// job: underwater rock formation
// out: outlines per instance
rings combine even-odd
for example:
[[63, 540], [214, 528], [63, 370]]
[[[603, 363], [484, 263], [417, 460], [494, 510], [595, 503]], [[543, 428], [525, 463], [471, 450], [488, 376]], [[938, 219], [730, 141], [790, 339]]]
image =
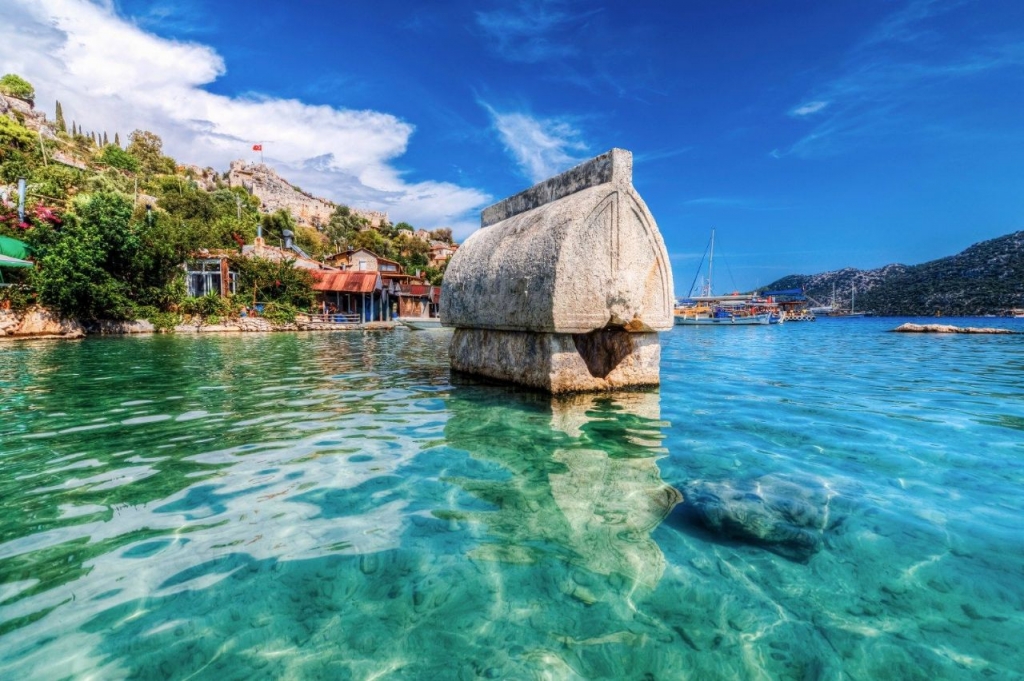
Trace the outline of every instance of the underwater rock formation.
[[665, 247], [654, 219], [632, 185], [632, 155], [617, 148], [482, 211], [482, 227], [463, 244], [449, 263], [442, 289], [439, 311], [443, 325], [455, 327], [450, 353], [454, 370], [539, 388], [554, 393], [593, 391], [659, 384], [660, 345], [656, 331], [672, 329], [672, 274]]
[[830, 517], [829, 495], [823, 487], [815, 489], [772, 476], [736, 483], [724, 482], [718, 483], [698, 482], [684, 488], [683, 495], [685, 500], [682, 511], [689, 518], [710, 532], [736, 540], [762, 546], [785, 557], [799, 561], [806, 561], [821, 549], [825, 530], [837, 524], [837, 519]]

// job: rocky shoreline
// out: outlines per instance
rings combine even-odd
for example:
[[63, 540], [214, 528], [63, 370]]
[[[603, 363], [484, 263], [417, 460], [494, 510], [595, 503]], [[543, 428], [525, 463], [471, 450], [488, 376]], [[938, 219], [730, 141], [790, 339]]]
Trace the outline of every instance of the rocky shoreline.
[[185, 322], [167, 330], [159, 330], [148, 320], [120, 321], [109, 320], [85, 323], [75, 320], [62, 318], [43, 308], [33, 308], [20, 314], [9, 311], [0, 311], [0, 340], [35, 339], [80, 339], [90, 335], [131, 335], [161, 333], [190, 334], [271, 332], [292, 331], [342, 331], [391, 330], [401, 325], [395, 322], [372, 322], [364, 324], [344, 324], [320, 322], [301, 315], [294, 323], [275, 324], [263, 318], [253, 317], [228, 319], [216, 324], [208, 324], [201, 320]]

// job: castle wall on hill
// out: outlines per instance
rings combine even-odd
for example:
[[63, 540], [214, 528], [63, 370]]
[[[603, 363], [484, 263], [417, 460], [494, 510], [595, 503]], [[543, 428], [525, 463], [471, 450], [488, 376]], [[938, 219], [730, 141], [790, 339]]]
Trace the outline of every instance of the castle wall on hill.
[[[261, 200], [261, 210], [270, 213], [283, 209], [288, 211], [300, 225], [313, 226], [327, 224], [337, 205], [329, 200], [313, 196], [298, 190], [281, 177], [271, 168], [263, 164], [248, 164], [241, 160], [231, 162], [228, 177], [229, 187], [242, 187]], [[352, 208], [353, 213], [368, 220], [373, 227], [379, 227], [389, 219], [386, 212], [364, 210]]]

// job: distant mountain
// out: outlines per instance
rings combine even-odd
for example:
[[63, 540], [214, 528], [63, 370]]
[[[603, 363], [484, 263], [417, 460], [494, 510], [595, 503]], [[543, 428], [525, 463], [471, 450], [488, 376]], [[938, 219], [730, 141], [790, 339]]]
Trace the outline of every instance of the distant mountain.
[[1005, 313], [1012, 308], [1024, 308], [1024, 230], [1004, 236], [975, 244], [956, 255], [912, 266], [893, 264], [867, 271], [850, 268], [813, 275], [789, 275], [767, 286], [763, 290], [802, 288], [808, 297], [825, 304], [831, 302], [834, 285], [838, 307], [850, 308], [851, 291], [855, 291], [855, 309], [886, 316], [927, 315], [962, 316]]

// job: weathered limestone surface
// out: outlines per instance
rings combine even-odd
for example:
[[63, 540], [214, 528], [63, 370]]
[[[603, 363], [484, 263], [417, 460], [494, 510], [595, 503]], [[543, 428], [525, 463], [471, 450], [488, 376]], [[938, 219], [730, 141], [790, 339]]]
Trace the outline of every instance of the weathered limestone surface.
[[115, 320], [102, 320], [89, 325], [88, 330], [89, 334], [110, 335], [122, 335], [147, 334], [156, 332], [153, 324], [147, 320], [113, 321]]
[[[231, 161], [228, 177], [230, 187], [241, 186], [261, 200], [263, 209], [268, 213], [281, 209], [288, 211], [300, 225], [327, 224], [337, 205], [330, 201], [299, 190], [285, 180], [266, 164], [247, 164], [241, 160]], [[352, 209], [353, 213], [367, 219], [373, 227], [378, 227], [388, 220], [388, 213], [356, 209]]]
[[558, 334], [479, 329], [455, 329], [450, 347], [452, 369], [480, 375], [493, 379], [521, 384], [555, 393], [596, 391], [645, 386], [656, 386], [659, 382], [660, 343], [656, 333], [631, 333], [618, 329], [581, 334]]
[[48, 338], [81, 338], [85, 336], [85, 331], [82, 325], [77, 321], [62, 318], [42, 308], [33, 308], [19, 315], [7, 312], [0, 316], [0, 336]]
[[672, 274], [665, 247], [653, 217], [632, 185], [632, 155], [627, 151], [617, 148], [482, 211], [482, 228], [462, 245], [448, 265], [439, 307], [443, 325], [456, 327], [451, 348], [453, 369], [528, 385], [556, 393], [657, 385], [660, 348], [656, 331], [672, 329]]

